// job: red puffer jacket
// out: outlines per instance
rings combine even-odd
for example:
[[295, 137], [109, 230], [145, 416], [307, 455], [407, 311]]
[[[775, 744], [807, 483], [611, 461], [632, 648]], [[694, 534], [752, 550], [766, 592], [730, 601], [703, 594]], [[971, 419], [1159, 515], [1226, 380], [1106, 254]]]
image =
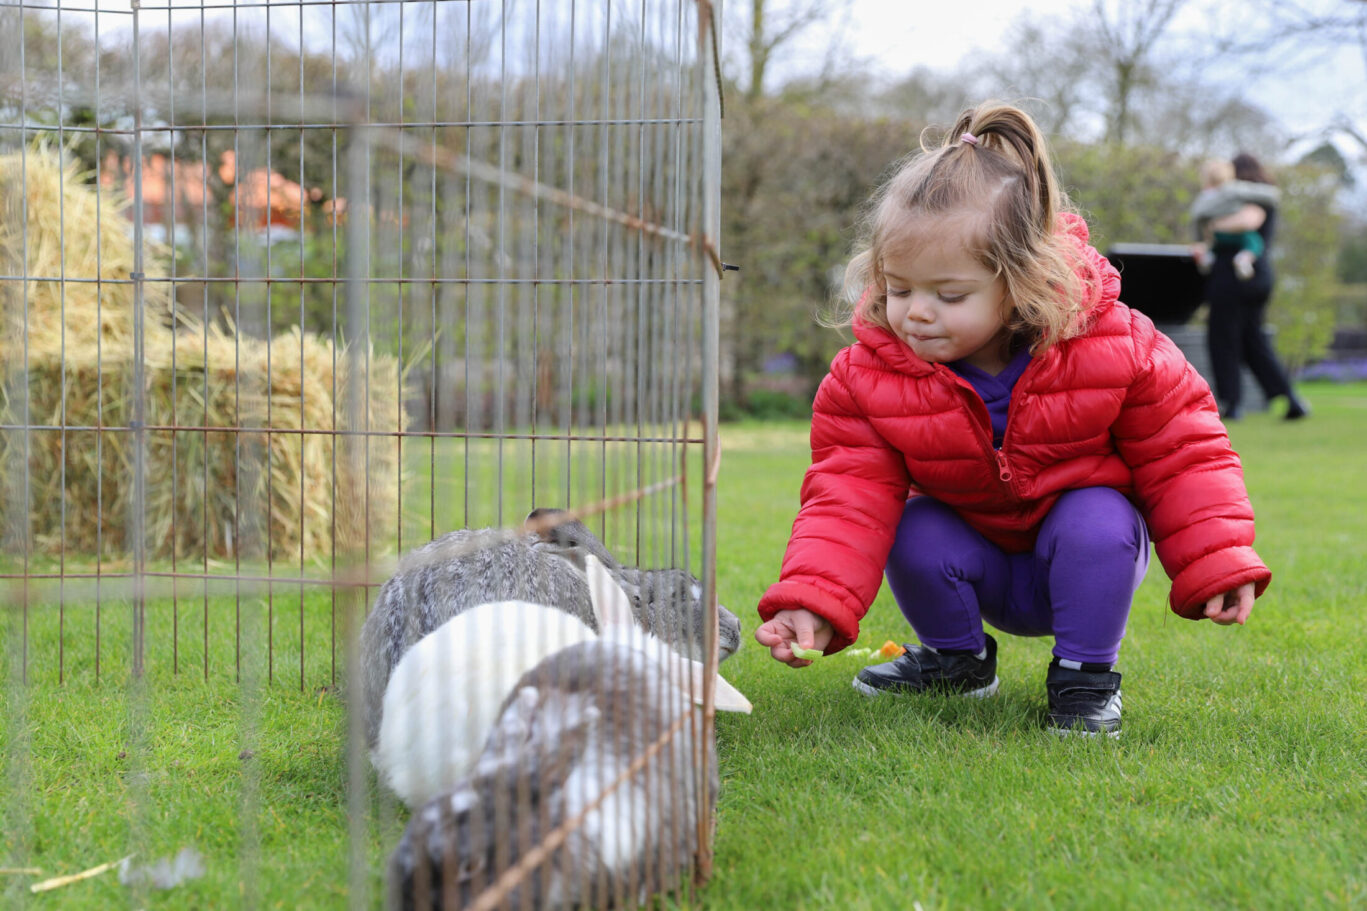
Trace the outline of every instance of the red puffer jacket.
[[1062, 224], [1081, 246], [1094, 295], [1082, 333], [1033, 358], [1013, 391], [1003, 446], [993, 449], [988, 411], [971, 385], [947, 367], [922, 361], [901, 341], [883, 329], [856, 322], [856, 343], [837, 354], [815, 398], [811, 433], [812, 463], [802, 484], [800, 508], [777, 582], [762, 597], [758, 610], [764, 621], [783, 609], [805, 608], [829, 620], [835, 631], [828, 652], [857, 640], [860, 621], [877, 593], [907, 495], [926, 494], [950, 505], [974, 528], [1009, 553], [1031, 550], [1041, 523], [1063, 491], [1100, 486], [1115, 488], [1135, 502], [1148, 524], [1160, 560], [1172, 581], [1170, 607], [1183, 618], [1200, 619], [1206, 600], [1251, 581], [1261, 596], [1271, 575], [1253, 549], [1254, 519], [1238, 457], [1231, 447], [1208, 385], [1148, 318], [1117, 301], [1120, 279], [1113, 267], [1088, 244], [1085, 224], [1072, 216]]

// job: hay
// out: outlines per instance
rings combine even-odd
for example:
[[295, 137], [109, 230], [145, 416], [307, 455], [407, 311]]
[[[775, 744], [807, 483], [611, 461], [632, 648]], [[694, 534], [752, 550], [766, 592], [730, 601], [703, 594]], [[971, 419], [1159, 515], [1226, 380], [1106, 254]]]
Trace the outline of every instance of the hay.
[[[267, 341], [180, 315], [173, 329], [165, 287], [148, 283], [145, 296], [143, 420], [146, 424], [146, 491], [143, 501], [147, 554], [154, 558], [257, 558], [322, 560], [367, 541], [372, 551], [387, 551], [402, 483], [395, 432], [403, 429], [403, 382], [394, 358], [338, 348], [329, 340], [297, 329]], [[17, 153], [0, 157], [0, 267], [5, 274], [42, 277], [35, 281], [5, 281], [0, 289], [6, 331], [0, 350], [4, 422], [34, 428], [44, 425], [68, 429], [9, 431], [0, 442], [9, 490], [0, 511], [27, 502], [30, 546], [49, 553], [117, 555], [131, 550], [127, 534], [134, 499], [132, 434], [127, 432], [133, 404], [132, 243], [124, 210], [89, 180], [47, 148], [35, 147], [26, 156], [22, 196]], [[365, 371], [367, 380], [357, 429], [374, 435], [348, 438], [337, 434], [353, 429], [347, 396], [352, 362]], [[21, 199], [27, 197], [27, 262], [25, 258]], [[23, 463], [21, 446], [28, 445], [28, 477], [10, 467]], [[109, 284], [70, 280], [98, 276]]]
[[[64, 161], [58, 152], [44, 144], [34, 144], [25, 155], [17, 152], [0, 155], [0, 265], [4, 274], [41, 277], [42, 281], [5, 281], [0, 293], [5, 330], [0, 342], [0, 363], [12, 364], [22, 359], [25, 334], [30, 353], [60, 352], [64, 338], [67, 345], [132, 344], [134, 288], [130, 280], [135, 261], [126, 201], [110, 193], [96, 191], [91, 174], [83, 173], [73, 156]], [[146, 343], [149, 348], [169, 329], [171, 311], [168, 287], [162, 283], [145, 285]], [[146, 261], [165, 260], [165, 247], [144, 243]]]

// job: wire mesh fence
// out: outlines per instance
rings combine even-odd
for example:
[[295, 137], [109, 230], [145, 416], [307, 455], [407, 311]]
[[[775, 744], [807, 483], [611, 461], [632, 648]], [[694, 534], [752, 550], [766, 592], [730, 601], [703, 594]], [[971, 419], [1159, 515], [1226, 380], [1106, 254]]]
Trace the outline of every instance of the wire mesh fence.
[[[715, 769], [710, 719], [717, 661], [736, 646], [714, 596], [719, 95], [713, 10], [706, 0], [608, 2], [296, 2], [0, 4], [0, 309], [0, 462], [3, 466], [4, 843], [0, 891], [21, 907], [39, 885], [122, 858], [114, 873], [60, 886], [77, 906], [258, 905], [512, 907], [629, 904], [707, 876]], [[321, 793], [320, 815], [297, 828], [278, 823], [297, 786]], [[228, 786], [217, 817], [203, 820], [194, 774]], [[185, 859], [166, 892], [152, 859]], [[78, 748], [108, 738], [116, 769]], [[408, 704], [388, 688], [391, 679], [441, 681], [412, 687]], [[475, 608], [504, 601], [554, 601], [552, 614], [529, 607]], [[613, 625], [603, 612], [623, 596], [631, 623]], [[301, 870], [316, 866], [328, 887], [300, 890]], [[407, 793], [394, 782], [424, 776], [420, 755], [439, 769]], [[92, 832], [75, 821], [90, 808], [109, 823]], [[600, 564], [611, 581], [590, 598], [589, 578]]]

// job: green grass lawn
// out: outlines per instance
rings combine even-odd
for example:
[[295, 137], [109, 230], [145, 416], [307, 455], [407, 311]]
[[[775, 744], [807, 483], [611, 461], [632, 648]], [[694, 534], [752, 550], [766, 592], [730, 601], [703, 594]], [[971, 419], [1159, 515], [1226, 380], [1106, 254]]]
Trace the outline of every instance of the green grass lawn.
[[[1156, 562], [1136, 601], [1119, 669], [1125, 673], [1125, 734], [1119, 742], [1060, 740], [1041, 729], [1049, 641], [999, 637], [1001, 692], [990, 701], [864, 700], [848, 685], [860, 662], [837, 654], [799, 671], [776, 664], [749, 637], [758, 622], [752, 607], [776, 576], [807, 458], [804, 424], [726, 425], [718, 523], [720, 599], [742, 617], [746, 644], [722, 669], [754, 702], [755, 714], [717, 719], [723, 778], [713, 878], [685, 904], [704, 909], [811, 908], [1367, 908], [1367, 576], [1363, 564], [1367, 534], [1367, 385], [1306, 387], [1315, 416], [1296, 425], [1253, 414], [1232, 428], [1258, 515], [1258, 547], [1275, 579], [1245, 628], [1184, 621], [1167, 612], [1167, 582]], [[129, 608], [102, 604], [98, 654], [92, 608], [40, 609], [6, 616], [0, 735], [0, 868], [41, 867], [42, 874], [0, 873], [0, 905], [6, 908], [340, 908], [357, 881], [377, 900], [382, 865], [405, 816], [380, 794], [367, 793], [355, 866], [350, 848], [345, 703], [336, 695], [344, 598], [286, 587], [271, 601], [219, 597], [148, 605], [146, 679], [135, 691], [126, 682]], [[186, 846], [204, 854], [206, 875], [169, 892], [131, 890], [110, 873], [37, 896], [27, 890], [39, 878], [76, 872], [135, 852], [146, 863]], [[865, 645], [911, 636], [885, 590], [864, 620]], [[413, 499], [437, 504], [457, 515], [454, 491], [420, 491]], [[14, 684], [22, 639], [30, 683]]]
[[[801, 670], [787, 670], [753, 647], [726, 664], [727, 675], [756, 703], [754, 716], [718, 718], [725, 786], [714, 880], [702, 898], [706, 908], [865, 908], [982, 908], [1364, 908], [1367, 904], [1367, 650], [1362, 611], [1367, 607], [1367, 459], [1367, 388], [1309, 386], [1316, 414], [1298, 425], [1256, 414], [1231, 427], [1258, 516], [1258, 548], [1275, 577], [1245, 628], [1182, 621], [1166, 609], [1167, 579], [1156, 561], [1136, 599], [1120, 666], [1125, 676], [1125, 732], [1120, 742], [1061, 741], [1041, 729], [1049, 641], [998, 636], [1001, 693], [987, 701], [864, 700], [848, 684], [860, 661], [833, 656]], [[725, 472], [725, 484], [720, 521], [720, 591], [738, 607], [752, 606], [777, 573], [802, 468], [802, 429], [750, 428], [727, 437]], [[885, 587], [863, 623], [868, 644], [909, 637], [907, 628]]]

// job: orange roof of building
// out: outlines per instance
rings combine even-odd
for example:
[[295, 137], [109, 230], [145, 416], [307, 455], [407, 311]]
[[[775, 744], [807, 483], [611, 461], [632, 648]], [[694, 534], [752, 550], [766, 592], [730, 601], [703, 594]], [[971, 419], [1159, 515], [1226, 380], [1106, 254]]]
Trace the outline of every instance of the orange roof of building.
[[[144, 205], [165, 205], [174, 191], [177, 210], [203, 206], [205, 198], [205, 169], [202, 162], [176, 160], [172, 168], [168, 156], [162, 153], [154, 153], [144, 159], [141, 178]], [[116, 151], [108, 151], [100, 172], [100, 184], [107, 189], [112, 188], [119, 177], [125, 183], [130, 201], [133, 197], [132, 164], [130, 159], [120, 157]]]
[[[242, 181], [237, 180], [236, 156], [233, 150], [224, 150], [215, 171], [219, 179], [233, 190], [228, 197], [235, 210], [256, 213], [255, 221], [298, 224], [302, 215], [306, 192], [315, 200], [322, 196], [317, 187], [310, 191], [276, 171], [259, 168], [248, 171]], [[141, 178], [144, 207], [164, 207], [174, 194], [176, 220], [180, 221], [205, 204], [207, 194], [207, 175], [204, 163], [200, 161], [173, 160], [163, 153], [155, 153], [144, 158]], [[106, 155], [99, 182], [107, 188], [113, 188], [121, 178], [130, 201], [134, 195], [131, 161], [110, 150]], [[324, 201], [322, 209], [329, 215], [343, 213], [346, 208], [345, 199]]]

